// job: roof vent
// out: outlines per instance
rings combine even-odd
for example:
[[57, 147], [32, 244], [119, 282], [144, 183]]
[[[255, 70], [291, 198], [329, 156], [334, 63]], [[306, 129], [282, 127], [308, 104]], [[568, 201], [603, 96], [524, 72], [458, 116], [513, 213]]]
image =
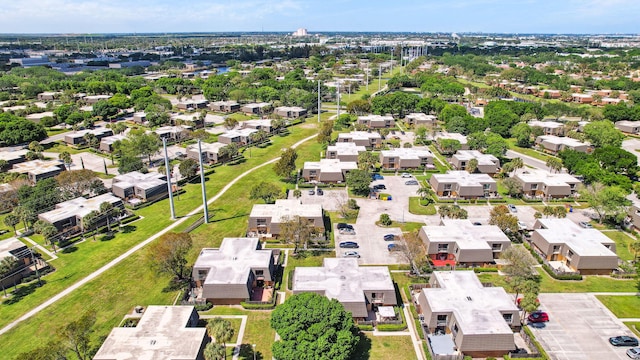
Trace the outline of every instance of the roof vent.
[[466, 297], [467, 301], [473, 301], [473, 299], [469, 296]]
[[346, 280], [346, 276], [342, 275], [341, 277], [340, 275], [340, 280]]
[[156, 344], [156, 340], [151, 340], [150, 343], [150, 345], [155, 345]]

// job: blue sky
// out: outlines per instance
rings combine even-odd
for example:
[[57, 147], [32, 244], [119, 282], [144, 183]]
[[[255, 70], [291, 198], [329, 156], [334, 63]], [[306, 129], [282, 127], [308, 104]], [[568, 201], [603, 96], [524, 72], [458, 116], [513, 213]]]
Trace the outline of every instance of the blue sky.
[[634, 0], [386, 0], [279, 0], [90, 0], [13, 0], [0, 6], [0, 33], [94, 33], [117, 32], [171, 32], [270, 31], [293, 31], [302, 26], [311, 32], [334, 31], [396, 31], [419, 32], [489, 32], [512, 33], [640, 33], [640, 0]]

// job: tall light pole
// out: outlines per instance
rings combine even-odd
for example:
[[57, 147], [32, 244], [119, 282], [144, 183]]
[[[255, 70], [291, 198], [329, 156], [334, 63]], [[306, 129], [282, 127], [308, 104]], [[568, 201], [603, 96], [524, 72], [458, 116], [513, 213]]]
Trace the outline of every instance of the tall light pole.
[[318, 115], [318, 122], [320, 122], [321, 118], [321, 101], [320, 84], [320, 80], [318, 80]]
[[369, 85], [369, 69], [370, 71], [369, 67], [367, 67], [366, 72], [366, 91], [368, 91]]
[[380, 91], [381, 87], [381, 77], [382, 69], [382, 65], [379, 65], [379, 78], [378, 91]]
[[254, 360], [256, 360], [256, 344], [252, 344], [253, 352], [253, 354]]
[[167, 180], [167, 185], [170, 205], [171, 219], [174, 220], [176, 219], [172, 190], [171, 180], [172, 178], [172, 172], [169, 166], [169, 162], [166, 143], [166, 138], [162, 138], [163, 143], [164, 155], [165, 164]]
[[208, 207], [207, 202], [204, 171], [202, 158], [201, 141], [202, 140], [198, 139], [198, 147], [199, 159], [200, 173], [202, 193], [204, 212], [204, 222], [205, 224], [209, 223]]
[[337, 96], [337, 113], [336, 120], [339, 118], [340, 114], [340, 84], [341, 83], [337, 82], [337, 93], [336, 98]]

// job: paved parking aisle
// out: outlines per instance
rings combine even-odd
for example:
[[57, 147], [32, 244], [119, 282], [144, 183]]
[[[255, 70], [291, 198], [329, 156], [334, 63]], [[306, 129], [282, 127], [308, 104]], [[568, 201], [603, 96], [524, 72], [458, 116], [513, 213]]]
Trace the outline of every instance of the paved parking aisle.
[[540, 294], [541, 309], [549, 314], [550, 321], [546, 323], [545, 327], [540, 329], [530, 328], [537, 339], [552, 359], [557, 360], [590, 359], [597, 360], [629, 359], [626, 354], [627, 347], [615, 347], [608, 343], [608, 337], [622, 335], [633, 335], [630, 330], [591, 294]]

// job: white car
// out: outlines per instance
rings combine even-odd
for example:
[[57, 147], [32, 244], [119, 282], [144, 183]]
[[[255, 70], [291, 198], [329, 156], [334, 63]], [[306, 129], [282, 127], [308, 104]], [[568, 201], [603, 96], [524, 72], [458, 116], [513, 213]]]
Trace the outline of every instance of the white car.
[[348, 251], [343, 254], [344, 259], [345, 258], [360, 258], [360, 256], [358, 252], [356, 251]]
[[634, 347], [632, 348], [627, 350], [627, 355], [632, 359], [640, 359], [640, 347]]
[[404, 178], [412, 178], [412, 175], [408, 173], [402, 173], [401, 177]]

